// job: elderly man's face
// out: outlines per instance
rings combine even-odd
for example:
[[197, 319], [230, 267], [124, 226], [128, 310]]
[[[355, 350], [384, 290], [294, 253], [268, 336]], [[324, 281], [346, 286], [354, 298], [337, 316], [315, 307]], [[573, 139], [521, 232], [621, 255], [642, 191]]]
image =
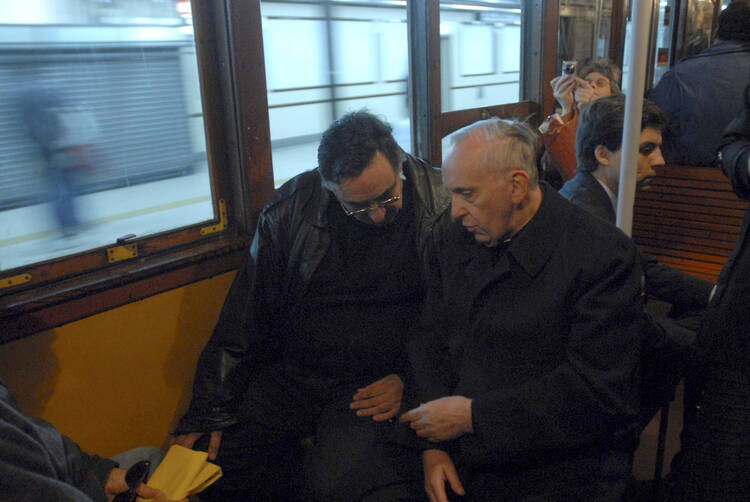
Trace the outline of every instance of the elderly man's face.
[[378, 151], [370, 162], [358, 177], [344, 179], [338, 184], [330, 184], [329, 187], [347, 214], [355, 213], [352, 217], [369, 224], [381, 226], [386, 224], [393, 220], [403, 205], [403, 184], [400, 176], [401, 170], [396, 170], [382, 153]]
[[460, 222], [467, 231], [473, 234], [477, 242], [489, 247], [494, 247], [505, 238], [512, 234], [511, 220], [514, 210], [511, 196], [512, 186], [512, 171], [499, 174], [493, 169], [488, 169], [483, 165], [485, 161], [485, 146], [477, 136], [470, 136], [453, 147], [444, 160], [442, 167], [442, 178], [444, 186], [451, 194], [452, 217]]

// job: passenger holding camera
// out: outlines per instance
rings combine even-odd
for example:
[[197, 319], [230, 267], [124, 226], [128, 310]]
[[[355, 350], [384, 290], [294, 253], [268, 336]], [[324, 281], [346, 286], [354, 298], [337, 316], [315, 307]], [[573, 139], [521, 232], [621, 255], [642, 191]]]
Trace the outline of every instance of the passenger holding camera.
[[582, 66], [576, 75], [577, 66], [575, 62], [563, 62], [563, 75], [554, 78], [550, 82], [555, 98], [560, 104], [561, 108], [560, 112], [549, 116], [539, 128], [543, 138], [546, 150], [542, 160], [543, 170], [542, 177], [558, 188], [566, 181], [574, 176], [577, 167], [575, 144], [579, 112], [587, 104], [600, 98], [620, 93], [619, 81], [622, 73], [618, 67], [604, 60], [595, 60]]

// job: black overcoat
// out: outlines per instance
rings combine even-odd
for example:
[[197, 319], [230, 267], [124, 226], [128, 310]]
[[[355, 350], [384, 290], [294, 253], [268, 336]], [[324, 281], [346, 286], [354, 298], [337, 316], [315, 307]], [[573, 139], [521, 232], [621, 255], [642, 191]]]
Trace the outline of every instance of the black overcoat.
[[633, 243], [620, 230], [568, 202], [551, 188], [542, 184], [543, 199], [538, 212], [498, 257], [497, 249], [482, 247], [445, 213], [436, 221], [430, 238], [424, 245], [429, 281], [423, 334], [413, 343], [412, 360], [422, 402], [448, 395], [462, 395], [472, 399], [473, 433], [434, 446], [447, 450], [457, 463], [476, 500], [574, 500], [619, 500], [631, 471], [639, 397], [637, 370], [640, 352], [639, 330], [642, 320], [641, 266]]

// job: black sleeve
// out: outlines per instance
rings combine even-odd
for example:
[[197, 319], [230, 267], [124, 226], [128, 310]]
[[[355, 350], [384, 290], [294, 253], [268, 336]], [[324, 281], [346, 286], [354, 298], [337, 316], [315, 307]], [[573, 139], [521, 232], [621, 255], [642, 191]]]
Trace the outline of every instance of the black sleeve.
[[100, 501], [105, 502], [107, 498], [104, 492], [104, 487], [110, 472], [118, 465], [114, 461], [94, 455], [90, 455], [82, 451], [76, 443], [66, 436], [62, 436], [66, 453], [66, 459], [73, 475], [73, 484], [95, 501]]
[[75, 442], [59, 433], [54, 426], [43, 420], [28, 418], [16, 408], [5, 387], [0, 383], [0, 449], [0, 499], [9, 501], [30, 502], [48, 501], [63, 502], [107, 502], [104, 487], [111, 471], [117, 464], [111, 460], [84, 453]]
[[[450, 216], [449, 212], [437, 217], [429, 224], [420, 245], [420, 253], [422, 260], [426, 285], [426, 296], [420, 321], [410, 340], [408, 351], [414, 389], [412, 397], [403, 409], [404, 412], [432, 400], [452, 394], [457, 381], [451, 360], [448, 340], [450, 329], [450, 320], [443, 300], [440, 267], [436, 249], [441, 221]], [[454, 449], [455, 441], [445, 441], [437, 444], [418, 437], [412, 431], [412, 444], [415, 448], [423, 450], [432, 449], [440, 449], [450, 452]]]
[[420, 251], [423, 263], [426, 288], [426, 296], [420, 321], [410, 342], [408, 350], [418, 401], [416, 405], [451, 394], [457, 382], [453, 372], [448, 340], [450, 321], [442, 295], [443, 289], [436, 244], [439, 239], [437, 232], [440, 222], [439, 217], [425, 234]]
[[744, 103], [744, 108], [730, 123], [725, 130], [718, 149], [721, 160], [721, 168], [730, 181], [735, 192], [743, 199], [750, 199], [750, 182], [748, 168], [748, 162], [750, 158], [750, 84], [745, 88]]
[[235, 414], [240, 400], [246, 389], [248, 377], [252, 366], [277, 356], [279, 351], [280, 335], [274, 331], [274, 319], [279, 317], [280, 281], [285, 268], [281, 265], [283, 258], [274, 239], [273, 231], [274, 223], [266, 214], [262, 213], [249, 254], [234, 280], [211, 338], [202, 352], [198, 362], [193, 387], [193, 396], [188, 412], [177, 427], [176, 433], [220, 430], [236, 423]]
[[680, 270], [667, 265], [659, 264], [656, 258], [643, 252], [641, 257], [643, 261], [645, 277], [645, 292], [649, 295], [672, 304], [675, 308], [681, 311], [689, 311], [705, 309], [708, 304], [709, 295], [713, 286], [711, 282], [690, 275]]

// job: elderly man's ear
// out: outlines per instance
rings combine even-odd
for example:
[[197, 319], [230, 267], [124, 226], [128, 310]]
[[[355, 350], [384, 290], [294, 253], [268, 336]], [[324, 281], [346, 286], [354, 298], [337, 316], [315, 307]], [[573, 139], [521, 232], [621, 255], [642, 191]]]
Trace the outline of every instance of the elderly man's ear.
[[524, 201], [529, 190], [530, 179], [528, 174], [522, 170], [516, 170], [511, 174], [512, 188], [511, 196], [514, 204], [519, 204]]

